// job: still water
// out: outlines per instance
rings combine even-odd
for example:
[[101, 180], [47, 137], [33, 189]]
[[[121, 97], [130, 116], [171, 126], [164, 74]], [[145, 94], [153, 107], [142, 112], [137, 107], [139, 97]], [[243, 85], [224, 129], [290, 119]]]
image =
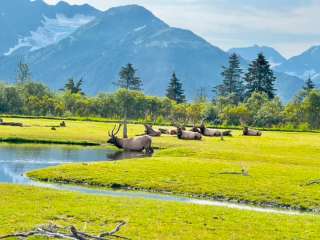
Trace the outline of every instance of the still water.
[[111, 161], [135, 157], [140, 157], [135, 153], [129, 153], [117, 152], [99, 147], [83, 147], [59, 145], [25, 144], [4, 144], [0, 143], [0, 182], [5, 183], [27, 184], [31, 181], [24, 176], [24, 173], [34, 170], [62, 164], [107, 161]]

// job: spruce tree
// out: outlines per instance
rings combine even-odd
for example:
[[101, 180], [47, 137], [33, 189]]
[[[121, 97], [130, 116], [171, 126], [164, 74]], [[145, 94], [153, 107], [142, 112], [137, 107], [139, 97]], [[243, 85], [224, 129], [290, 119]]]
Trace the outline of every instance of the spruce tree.
[[309, 92], [313, 90], [314, 88], [315, 90], [315, 85], [311, 78], [311, 76], [308, 76], [310, 77], [306, 80], [305, 85], [303, 88], [305, 91]]
[[127, 124], [128, 110], [130, 103], [129, 105], [128, 98], [128, 93], [130, 90], [137, 91], [141, 91], [142, 89], [142, 80], [138, 77], [136, 73], [137, 71], [133, 66], [132, 64], [128, 63], [126, 66], [122, 67], [119, 73], [119, 79], [116, 84], [117, 86], [126, 90], [125, 98], [123, 102], [124, 115], [123, 128], [123, 136], [124, 138], [128, 138]]
[[275, 83], [276, 79], [269, 63], [265, 57], [262, 53], [259, 53], [257, 59], [252, 62], [249, 66], [248, 71], [246, 74], [244, 79], [246, 83], [246, 93], [247, 97], [250, 97], [253, 92], [258, 92], [265, 93], [268, 95], [269, 99], [273, 99], [275, 96], [274, 81]]
[[233, 99], [233, 103], [236, 104], [243, 100], [244, 92], [244, 88], [242, 78], [242, 72], [243, 72], [240, 66], [240, 59], [238, 55], [234, 53], [229, 57], [229, 66], [227, 67], [223, 66], [223, 71], [221, 74], [223, 78], [222, 84], [217, 86], [214, 91], [216, 92], [219, 97], [230, 97]]
[[168, 87], [167, 90], [166, 96], [170, 99], [176, 101], [179, 105], [179, 103], [183, 103], [186, 102], [186, 98], [184, 94], [184, 90], [183, 89], [182, 84], [178, 78], [177, 78], [175, 73], [173, 73], [173, 74]]

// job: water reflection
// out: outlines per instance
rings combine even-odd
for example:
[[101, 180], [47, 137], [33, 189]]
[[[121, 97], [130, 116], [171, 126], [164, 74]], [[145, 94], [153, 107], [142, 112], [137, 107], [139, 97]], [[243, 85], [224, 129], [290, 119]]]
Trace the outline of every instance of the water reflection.
[[150, 157], [151, 155], [143, 153], [133, 152], [125, 152], [122, 151], [118, 152], [108, 153], [107, 156], [110, 162], [111, 161], [116, 161], [126, 159], [141, 158]]
[[78, 147], [74, 146], [52, 145], [12, 144], [0, 144], [0, 182], [5, 183], [27, 184], [31, 181], [23, 176], [25, 172], [57, 165], [61, 164], [74, 163], [108, 161], [112, 161], [130, 158], [144, 157], [144, 155], [140, 153], [130, 153], [116, 152], [114, 151], [96, 147]]

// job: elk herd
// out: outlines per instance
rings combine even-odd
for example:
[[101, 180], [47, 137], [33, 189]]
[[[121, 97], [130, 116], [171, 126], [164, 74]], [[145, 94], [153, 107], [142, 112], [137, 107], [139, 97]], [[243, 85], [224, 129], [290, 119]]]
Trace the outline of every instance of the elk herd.
[[[152, 137], [159, 137], [164, 134], [167, 135], [175, 135], [178, 139], [185, 140], [202, 140], [202, 136], [209, 137], [219, 137], [223, 140], [223, 137], [232, 137], [232, 132], [228, 130], [226, 131], [222, 131], [215, 129], [206, 128], [205, 124], [202, 121], [200, 127], [193, 127], [190, 131], [186, 130], [186, 128], [178, 126], [176, 129], [167, 129], [159, 128], [159, 130], [154, 129], [151, 125], [145, 125], [145, 135], [139, 136], [132, 138], [124, 139], [117, 137], [122, 125], [114, 126], [111, 132], [109, 130], [109, 138], [108, 143], [126, 151], [133, 151], [140, 152], [144, 151], [148, 154], [152, 154], [154, 151], [152, 147]], [[262, 132], [245, 127], [243, 130], [243, 136], [262, 136]]]

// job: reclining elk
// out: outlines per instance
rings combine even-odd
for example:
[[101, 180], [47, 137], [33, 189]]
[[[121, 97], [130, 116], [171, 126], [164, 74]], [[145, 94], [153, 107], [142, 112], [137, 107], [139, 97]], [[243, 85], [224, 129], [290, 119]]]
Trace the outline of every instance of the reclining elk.
[[157, 137], [161, 136], [161, 131], [154, 130], [151, 125], [146, 125], [148, 124], [144, 125], [146, 130], [145, 131], [146, 134], [152, 137]]
[[116, 125], [113, 129], [111, 133], [109, 132], [108, 131], [110, 139], [109, 138], [108, 143], [126, 151], [134, 151], [141, 152], [145, 150], [146, 153], [151, 154], [155, 151], [153, 150], [152, 145], [152, 139], [151, 137], [146, 135], [134, 138], [126, 139], [122, 139], [116, 136], [119, 132], [122, 125], [120, 124], [118, 128], [115, 133]]
[[262, 136], [262, 132], [261, 131], [249, 129], [248, 127], [245, 127], [243, 131], [243, 135], [246, 136]]
[[232, 136], [231, 131], [224, 131], [222, 132], [216, 129], [210, 129], [205, 127], [204, 123], [202, 123], [200, 127], [200, 131], [202, 135], [210, 137], [217, 137], [228, 136]]
[[188, 140], [200, 140], [202, 139], [202, 135], [200, 133], [189, 131], [185, 131], [181, 129], [183, 128], [178, 127], [177, 130], [177, 136], [179, 139]]

